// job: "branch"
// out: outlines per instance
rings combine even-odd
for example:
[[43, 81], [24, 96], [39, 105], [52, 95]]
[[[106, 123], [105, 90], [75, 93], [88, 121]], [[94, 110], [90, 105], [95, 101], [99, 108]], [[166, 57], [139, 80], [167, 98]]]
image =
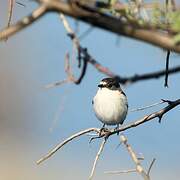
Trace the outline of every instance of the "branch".
[[[163, 77], [166, 73], [166, 70], [162, 70], [154, 72], [149, 73], [141, 74], [140, 75], [136, 74], [132, 76], [124, 77], [117, 75], [110, 71], [111, 70], [103, 66], [95, 60], [94, 59], [90, 59], [89, 58], [88, 63], [90, 63], [100, 72], [110, 77], [116, 77], [119, 81], [120, 83], [124, 85], [136, 83], [136, 82], [141, 81], [147, 80], [156, 79]], [[169, 68], [168, 71], [168, 75], [171, 75], [180, 72], [180, 66], [176, 66], [178, 67]], [[70, 81], [64, 80], [66, 81], [62, 80], [64, 81], [58, 81], [49, 85], [46, 86], [49, 88], [53, 88], [51, 87], [59, 86]]]
[[86, 48], [82, 48], [80, 45], [79, 40], [76, 35], [74, 31], [71, 28], [67, 20], [63, 14], [61, 12], [60, 17], [60, 18], [69, 36], [72, 40], [76, 48], [78, 53], [79, 67], [81, 66], [81, 61], [83, 61], [83, 65], [81, 73], [78, 79], [73, 81], [76, 84], [80, 84], [82, 80], [85, 75], [87, 69], [87, 65], [89, 57], [89, 55]]
[[93, 131], [94, 132], [99, 133], [99, 129], [97, 128], [90, 128], [85, 130], [84, 130], [77, 133], [69, 137], [61, 143], [59, 144], [54, 148], [47, 154], [36, 162], [38, 164], [42, 163], [44, 161], [52, 156], [52, 155], [66, 144], [73, 140], [74, 139], [88, 133]]
[[1, 31], [0, 32], [0, 41], [5, 40], [9, 37], [22, 30], [26, 27], [28, 26], [37, 20], [46, 13], [47, 9], [47, 6], [45, 5], [41, 5], [28, 16], [24, 17], [23, 19], [19, 21], [15, 24], [8, 27]]
[[9, 27], [11, 22], [13, 11], [14, 0], [9, 0], [9, 4], [8, 13], [8, 18], [7, 27]]
[[40, 13], [35, 11], [38, 15], [34, 15], [34, 11], [31, 16], [26, 17], [14, 25], [13, 25], [8, 28], [6, 28], [0, 32], [0, 40], [4, 39], [11, 36], [25, 27], [31, 24], [41, 16], [49, 11], [60, 12], [77, 19], [92, 25], [109, 31], [114, 33], [146, 42], [164, 49], [169, 50], [180, 53], [180, 45], [174, 43], [173, 36], [166, 32], [153, 29], [149, 28], [138, 27], [132, 23], [124, 22], [124, 20], [112, 16], [101, 12], [98, 8], [91, 7], [82, 4], [78, 1], [74, 0], [70, 0], [69, 3], [55, 0], [35, 0], [40, 4], [39, 11], [43, 11]]
[[69, 142], [76, 138], [81, 136], [90, 132], [94, 132], [100, 135], [101, 137], [99, 138], [106, 137], [104, 138], [109, 138], [111, 135], [116, 134], [120, 132], [126, 131], [128, 129], [136, 127], [144, 123], [154, 119], [158, 117], [160, 122], [163, 115], [172, 109], [179, 105], [180, 105], [180, 99], [176, 100], [177, 101], [162, 100], [168, 103], [168, 106], [160, 110], [149, 115], [147, 115], [141, 119], [138, 120], [134, 122], [124, 126], [116, 130], [108, 130], [102, 131], [98, 128], [90, 128], [79, 132], [69, 137], [61, 143], [59, 144], [54, 148], [47, 154], [36, 162], [38, 164], [42, 163], [44, 161], [49, 158], [57, 151]]
[[165, 103], [164, 101], [159, 101], [161, 102], [154, 103], [150, 105], [145, 106], [137, 108], [135, 108], [128, 111], [130, 112], [141, 111], [155, 106]]
[[150, 178], [143, 168], [135, 153], [132, 148], [130, 144], [128, 144], [127, 139], [124, 135], [121, 134], [120, 137], [121, 142], [124, 144], [128, 151], [130, 155], [136, 166], [136, 172], [137, 172], [142, 176], [144, 180], [150, 180]]
[[169, 66], [169, 62], [170, 52], [168, 49], [166, 59], [166, 68], [165, 81], [164, 86], [167, 87], [168, 87], [168, 78], [169, 72], [168, 74]]
[[79, 4], [81, 3], [77, 1], [71, 1], [71, 3], [69, 4], [58, 2], [52, 1], [51, 6], [53, 11], [61, 12], [72, 17], [100, 28], [113, 32], [117, 34], [122, 35], [133, 38], [158, 46], [162, 48], [172, 50], [170, 51], [180, 52], [180, 46], [175, 44], [172, 38], [172, 36], [165, 33], [149, 29], [145, 29], [138, 27], [137, 27], [130, 23], [125, 22], [122, 20], [103, 13], [98, 10], [99, 9], [89, 7], [86, 5]]
[[157, 71], [149, 73], [142, 74], [138, 75], [138, 74], [131, 76], [127, 77], [123, 77], [117, 76], [117, 79], [118, 77], [120, 83], [123, 84], [130, 84], [140, 81], [153, 79], [157, 79], [163, 76], [168, 72], [169, 75], [172, 74], [179, 72], [180, 72], [180, 66], [176, 66], [178, 67], [169, 68], [168, 71], [164, 70]]
[[106, 171], [105, 174], [124, 174], [129, 173], [136, 172], [136, 169], [129, 169], [129, 170], [115, 171]]
[[121, 133], [120, 138], [121, 142], [124, 144], [131, 157], [131, 158], [134, 162], [136, 166], [136, 169], [125, 170], [121, 171], [108, 171], [104, 173], [111, 174], [116, 174], [129, 173], [136, 172], [140, 174], [143, 178], [145, 180], [150, 180], [150, 175], [149, 177], [151, 169], [155, 161], [155, 160], [154, 158], [150, 165], [148, 170], [146, 174], [146, 172], [142, 166], [140, 161], [136, 154], [132, 148], [130, 144], [128, 144], [128, 139], [122, 134]]
[[95, 169], [99, 158], [104, 148], [105, 144], [107, 140], [107, 138], [104, 138], [101, 144], [98, 152], [95, 158], [93, 166], [91, 173], [89, 177], [89, 180], [92, 180], [94, 175]]
[[155, 162], [156, 159], [154, 157], [149, 167], [147, 174], [149, 177], [150, 174], [150, 170], [151, 172], [152, 167]]
[[125, 131], [125, 130], [136, 127], [144, 123], [154, 119], [157, 118], [159, 118], [159, 122], [161, 122], [161, 120], [164, 114], [165, 114], [172, 109], [179, 105], [180, 105], [180, 99], [178, 99], [174, 101], [164, 100], [162, 100], [168, 103], [168, 105], [166, 107], [158, 111], [145, 116], [142, 118], [125, 126], [120, 128], [116, 130], [111, 132], [110, 135]]

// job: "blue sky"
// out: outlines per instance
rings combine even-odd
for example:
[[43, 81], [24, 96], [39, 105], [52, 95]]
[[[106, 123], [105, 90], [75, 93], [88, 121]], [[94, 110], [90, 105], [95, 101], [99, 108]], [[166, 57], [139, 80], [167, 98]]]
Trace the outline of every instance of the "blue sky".
[[[64, 67], [64, 58], [66, 52], [72, 52], [72, 42], [67, 38], [66, 33], [59, 19], [58, 15], [50, 13], [38, 21], [28, 28], [12, 37], [5, 43], [0, 44], [1, 63], [0, 70], [0, 80], [1, 86], [0, 101], [0, 131], [1, 135], [0, 148], [1, 159], [0, 170], [4, 180], [14, 178], [14, 180], [29, 180], [33, 178], [35, 180], [55, 180], [59, 179], [63, 180], [67, 180], [75, 176], [78, 179], [86, 179], [89, 175], [100, 141], [96, 141], [89, 145], [89, 137], [85, 136], [66, 146], [43, 164], [38, 167], [34, 162], [55, 145], [70, 135], [83, 129], [91, 127], [101, 127], [102, 125], [96, 118], [92, 110], [91, 101], [97, 89], [97, 84], [105, 76], [98, 72], [89, 64], [86, 76], [80, 85], [68, 84], [52, 89], [45, 89], [44, 86], [48, 84], [65, 78]], [[130, 75], [144, 73], [165, 68], [165, 59], [166, 53], [160, 49], [147, 44], [126, 38], [117, 36], [111, 33], [95, 28], [87, 37], [85, 37], [81, 42], [83, 46], [87, 47], [90, 53], [94, 58], [105, 66], [109, 67], [115, 73], [126, 76]], [[142, 153], [145, 157], [143, 164], [146, 169], [153, 157], [157, 159], [151, 173], [152, 179], [167, 180], [171, 179], [178, 180], [180, 175], [179, 170], [179, 165], [180, 159], [178, 155], [180, 151], [180, 145], [178, 141], [180, 121], [179, 120], [179, 107], [178, 107], [167, 114], [166, 113], [160, 125], [156, 120], [130, 130], [125, 133], [137, 153]], [[123, 88], [127, 95], [130, 109], [147, 105], [155, 102], [159, 102], [161, 98], [174, 99], [179, 98], [180, 87], [179, 84], [180, 74], [169, 76], [169, 88], [163, 88], [164, 78], [142, 82], [127, 86]], [[131, 180], [140, 179], [139, 175], [135, 174], [129, 174], [117, 176], [104, 175], [103, 171], [110, 170], [115, 170], [132, 169], [134, 165], [123, 146], [116, 149], [119, 142], [118, 136], [114, 136], [108, 142], [97, 167], [95, 179], [124, 179]], [[15, 5], [13, 22], [34, 9], [37, 5], [27, 2], [26, 9]], [[129, 113], [125, 123], [136, 120], [148, 113], [159, 110], [162, 106], [140, 112]], [[7, 2], [2, 2], [0, 13], [1, 20], [0, 27], [5, 26], [7, 15]], [[170, 66], [179, 65], [179, 56], [171, 53]], [[85, 31], [88, 27], [87, 25], [80, 23], [80, 34]], [[75, 22], [70, 19], [71, 24], [74, 28]], [[119, 45], [115, 44], [118, 37], [119, 38]], [[74, 73], [78, 74], [77, 68]]]

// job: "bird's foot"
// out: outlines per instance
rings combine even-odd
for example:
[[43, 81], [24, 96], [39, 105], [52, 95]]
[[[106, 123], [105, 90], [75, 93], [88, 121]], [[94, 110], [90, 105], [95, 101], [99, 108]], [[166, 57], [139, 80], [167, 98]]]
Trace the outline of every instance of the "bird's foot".
[[[114, 131], [117, 131], [119, 128], [119, 123], [114, 129]], [[119, 132], [117, 132], [117, 135], [119, 135]]]
[[107, 127], [106, 129], [104, 124], [103, 126], [100, 130], [98, 136], [92, 137], [89, 142], [90, 144], [93, 140], [98, 139], [104, 137], [106, 137], [107, 133], [111, 132], [110, 131]]

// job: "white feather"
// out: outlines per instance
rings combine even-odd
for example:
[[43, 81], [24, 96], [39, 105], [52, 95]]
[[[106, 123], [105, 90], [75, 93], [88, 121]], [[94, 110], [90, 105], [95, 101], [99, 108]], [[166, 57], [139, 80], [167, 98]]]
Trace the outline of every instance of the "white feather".
[[115, 125], [122, 124], [126, 117], [128, 109], [127, 97], [118, 90], [111, 90], [107, 88], [99, 88], [93, 100], [93, 107], [96, 115], [99, 120], [105, 124], [110, 125]]

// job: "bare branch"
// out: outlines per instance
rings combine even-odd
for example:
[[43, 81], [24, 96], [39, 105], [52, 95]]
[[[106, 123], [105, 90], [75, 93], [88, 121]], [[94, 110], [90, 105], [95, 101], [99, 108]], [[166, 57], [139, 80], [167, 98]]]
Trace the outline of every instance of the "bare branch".
[[7, 27], [9, 27], [11, 22], [13, 10], [14, 0], [9, 0], [9, 4], [8, 13], [8, 18]]
[[131, 112], [132, 112], [144, 110], [158, 105], [165, 103], [166, 102], [162, 101], [160, 102], [154, 103], [150, 105], [138, 108], [135, 108], [128, 111]]
[[59, 144], [54, 148], [46, 155], [39, 160], [38, 159], [37, 164], [39, 164], [47, 159], [52, 156], [52, 155], [66, 144], [76, 138], [80, 136], [91, 132], [95, 132], [98, 134], [100, 134], [101, 131], [101, 137], [107, 138], [114, 134], [116, 134], [120, 132], [125, 131], [128, 129], [133, 128], [151, 120], [152, 120], [158, 117], [160, 122], [161, 119], [163, 115], [172, 109], [179, 105], [180, 105], [180, 99], [176, 100], [177, 101], [162, 100], [168, 103], [168, 106], [156, 112], [152, 113], [149, 115], [147, 115], [140, 119], [136, 121], [122, 127], [116, 130], [100, 131], [100, 129], [96, 128], [90, 128], [79, 132], [69, 137], [61, 143]]
[[173, 39], [172, 41], [172, 36], [162, 32], [157, 32], [153, 30], [149, 29], [145, 29], [137, 27], [132, 24], [129, 24], [121, 20], [108, 15], [98, 11], [98, 9], [92, 8], [85, 5], [80, 4], [80, 2], [76, 1], [72, 1], [71, 4], [67, 4], [60, 2], [52, 2], [51, 4], [55, 11], [59, 11], [63, 13], [90, 24], [100, 28], [102, 28], [115, 33], [118, 34], [126, 36], [140, 40], [153, 44], [153, 45], [162, 47], [162, 48], [171, 50], [176, 52], [180, 52], [180, 47], [179, 45], [175, 45]]
[[97, 128], [91, 128], [84, 130], [77, 133], [69, 137], [61, 143], [59, 144], [54, 148], [47, 154], [36, 162], [38, 164], [42, 163], [44, 161], [52, 156], [52, 155], [66, 144], [73, 140], [74, 139], [90, 132], [95, 132], [99, 133], [99, 129]]
[[151, 172], [152, 167], [155, 162], [156, 159], [154, 157], [149, 167], [147, 174], [149, 177], [150, 174], [150, 170]]
[[20, 2], [16, 1], [16, 4], [23, 7], [26, 7], [26, 5]]
[[[148, 73], [138, 75], [138, 74], [131, 76], [127, 77], [123, 77], [117, 76], [117, 79], [118, 77], [120, 83], [123, 84], [130, 84], [140, 81], [153, 79], [157, 79], [165, 75], [166, 74], [166, 70], [161, 70], [159, 71]], [[170, 68], [168, 69], [168, 73], [169, 75], [172, 74], [179, 72], [180, 72], [180, 66], [176, 66], [178, 67]]]
[[19, 21], [15, 24], [10, 26], [9, 27], [4, 29], [5, 30], [0, 31], [0, 41], [3, 40], [4, 40], [16, 33], [33, 23], [33, 22], [37, 20], [43, 15], [44, 15], [47, 10], [47, 6], [46, 5], [42, 5], [40, 6], [28, 16], [23, 18], [23, 19]]
[[128, 151], [130, 155], [136, 166], [136, 171], [142, 176], [144, 180], [150, 180], [150, 178], [143, 168], [139, 160], [138, 159], [136, 154], [132, 148], [130, 144], [128, 144], [127, 139], [122, 133], [120, 136], [121, 143], [122, 142], [124, 144]]
[[[136, 121], [124, 126], [113, 132], [112, 131], [110, 135], [113, 134], [115, 134], [126, 130], [132, 128], [136, 127], [144, 123], [154, 119], [157, 118], [159, 118], [159, 122], [161, 122], [161, 120], [164, 114], [165, 114], [172, 109], [179, 105], [180, 105], [180, 99], [178, 99], [174, 101], [169, 101], [167, 106], [164, 108], [158, 111], [145, 116], [142, 118]], [[166, 99], [165, 101], [167, 102]]]
[[103, 173], [108, 174], [118, 174], [116, 175], [120, 174], [124, 174], [129, 173], [136, 172], [136, 169], [129, 169], [129, 170], [115, 171], [107, 171]]
[[169, 62], [170, 52], [168, 49], [166, 59], [166, 68], [165, 81], [164, 86], [167, 87], [168, 87], [168, 78], [169, 72], [168, 74], [169, 68]]
[[89, 180], [92, 180], [95, 172], [95, 169], [97, 165], [97, 163], [102, 152], [104, 148], [106, 142], [108, 138], [104, 138], [101, 144], [98, 152], [95, 158], [91, 173], [89, 177]]
[[67, 20], [63, 14], [61, 12], [60, 17], [61, 21], [62, 21], [65, 28], [68, 33], [69, 36], [72, 40], [76, 48], [78, 53], [79, 67], [81, 66], [81, 61], [83, 61], [83, 65], [81, 73], [78, 79], [73, 81], [76, 84], [80, 84], [80, 83], [85, 75], [87, 67], [88, 59], [89, 59], [89, 55], [86, 48], [82, 48], [80, 45], [79, 40], [75, 33], [71, 28]]

